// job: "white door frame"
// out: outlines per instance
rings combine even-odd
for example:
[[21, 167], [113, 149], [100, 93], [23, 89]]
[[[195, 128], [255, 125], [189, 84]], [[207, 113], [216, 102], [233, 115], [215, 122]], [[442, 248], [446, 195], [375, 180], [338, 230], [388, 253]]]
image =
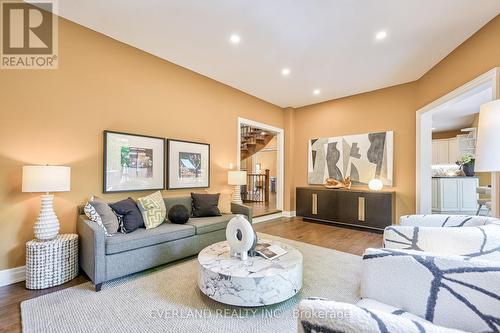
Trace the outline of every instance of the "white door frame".
[[276, 191], [277, 189], [276, 200], [277, 198], [276, 205], [277, 205], [276, 209], [283, 210], [284, 179], [284, 130], [281, 128], [279, 128], [255, 121], [239, 117], [238, 116], [237, 123], [237, 162], [237, 168], [239, 171], [241, 164], [241, 126], [246, 125], [277, 133], [277, 168]]
[[[432, 165], [432, 115], [437, 112], [483, 89], [487, 86], [492, 86], [492, 100], [500, 99], [500, 67], [496, 67], [473, 80], [465, 84], [433, 102], [418, 110], [416, 114], [416, 210], [418, 214], [432, 214], [432, 177], [430, 165]], [[498, 208], [497, 206], [498, 200], [497, 196], [498, 180], [498, 176], [492, 173], [492, 216], [498, 216]]]

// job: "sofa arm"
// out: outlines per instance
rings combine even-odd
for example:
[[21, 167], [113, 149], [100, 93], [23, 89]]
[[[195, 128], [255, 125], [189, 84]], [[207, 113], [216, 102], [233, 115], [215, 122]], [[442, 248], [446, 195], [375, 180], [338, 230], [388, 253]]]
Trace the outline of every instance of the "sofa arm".
[[463, 332], [438, 326], [437, 326], [422, 320], [418, 322], [398, 315], [384, 312], [379, 310], [367, 309], [351, 304], [331, 301], [319, 300], [304, 300], [299, 303], [298, 322], [298, 333], [326, 332], [336, 332], [355, 333], [360, 332], [369, 333], [392, 332], [418, 333], [422, 332], [431, 333], [454, 333]]
[[424, 252], [386, 249], [367, 249], [363, 255], [361, 285], [361, 297], [371, 299], [406, 311], [437, 325], [473, 332], [489, 331], [495, 324], [496, 318], [500, 318], [500, 282], [500, 262], [481, 260], [472, 260], [459, 256], [445, 256]]
[[480, 216], [452, 215], [435, 214], [431, 215], [406, 215], [400, 217], [400, 226], [438, 227], [461, 227], [480, 226], [491, 223], [499, 222], [498, 219], [489, 217]]
[[384, 229], [383, 242], [385, 248], [421, 251], [444, 255], [456, 255], [465, 256], [476, 259], [500, 261], [500, 253], [498, 250], [498, 244], [500, 244], [500, 225], [491, 224], [486, 226], [455, 228], [427, 227], [393, 226], [387, 227]]
[[79, 215], [77, 223], [77, 232], [79, 235], [80, 242], [79, 255], [80, 265], [85, 272], [96, 286], [106, 280], [105, 272], [105, 241], [106, 237], [103, 229], [102, 229], [95, 223], [91, 221], [84, 215]]
[[235, 203], [231, 203], [231, 212], [234, 214], [238, 214], [245, 215], [250, 223], [252, 223], [252, 217], [253, 215], [252, 208], [244, 205]]

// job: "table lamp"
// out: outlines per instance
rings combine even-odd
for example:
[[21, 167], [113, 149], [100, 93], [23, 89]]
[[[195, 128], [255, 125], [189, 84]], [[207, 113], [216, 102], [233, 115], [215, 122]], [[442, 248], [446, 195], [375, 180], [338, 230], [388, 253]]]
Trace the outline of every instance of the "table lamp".
[[46, 192], [41, 197], [41, 209], [34, 226], [34, 234], [36, 239], [41, 240], [49, 240], [54, 238], [58, 235], [59, 229], [59, 221], [53, 209], [53, 200], [54, 196], [48, 192], [59, 192], [70, 191], [70, 167], [62, 166], [47, 166], [23, 166], [22, 187], [22, 192]]
[[477, 133], [476, 154], [475, 159], [475, 171], [480, 172], [496, 172], [500, 171], [500, 149], [499, 145], [500, 141], [500, 99], [481, 105]]
[[241, 193], [240, 185], [246, 185], [247, 179], [247, 172], [245, 171], [231, 170], [229, 171], [228, 172], [228, 184], [234, 186], [233, 201], [233, 202], [238, 204], [242, 204]]

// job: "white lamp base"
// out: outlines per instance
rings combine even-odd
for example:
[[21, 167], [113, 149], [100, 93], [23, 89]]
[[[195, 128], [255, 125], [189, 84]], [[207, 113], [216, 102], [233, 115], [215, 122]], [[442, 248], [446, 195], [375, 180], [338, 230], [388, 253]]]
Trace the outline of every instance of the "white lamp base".
[[41, 196], [41, 209], [38, 217], [35, 223], [34, 228], [34, 234], [36, 239], [43, 240], [49, 240], [53, 239], [58, 235], [59, 229], [59, 221], [54, 211], [53, 206], [53, 195], [46, 194]]
[[234, 189], [233, 198], [232, 202], [238, 204], [243, 204], [241, 197], [241, 189], [240, 185], [234, 185]]

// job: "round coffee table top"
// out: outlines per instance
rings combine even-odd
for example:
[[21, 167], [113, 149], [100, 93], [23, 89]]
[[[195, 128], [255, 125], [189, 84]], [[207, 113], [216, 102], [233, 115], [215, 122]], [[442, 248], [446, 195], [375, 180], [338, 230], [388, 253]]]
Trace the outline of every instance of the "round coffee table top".
[[251, 257], [244, 261], [230, 256], [230, 248], [227, 241], [216, 243], [204, 249], [199, 253], [198, 258], [199, 263], [206, 269], [218, 274], [236, 277], [249, 277], [256, 278], [280, 274], [289, 270], [299, 264], [302, 265], [302, 254], [296, 249], [291, 246], [284, 243], [263, 239], [259, 239], [259, 244], [265, 243], [278, 245], [282, 248], [287, 251], [287, 253], [275, 259], [267, 259], [259, 255]]
[[273, 240], [259, 239], [259, 244], [266, 243], [279, 246], [288, 252], [272, 260], [260, 256], [250, 257], [245, 261], [230, 256], [230, 247], [226, 241], [216, 243], [202, 250], [198, 256], [199, 268], [198, 285], [201, 291], [212, 299], [223, 303], [241, 306], [260, 306], [278, 303], [295, 295], [302, 288], [302, 254], [295, 248], [287, 244]]

